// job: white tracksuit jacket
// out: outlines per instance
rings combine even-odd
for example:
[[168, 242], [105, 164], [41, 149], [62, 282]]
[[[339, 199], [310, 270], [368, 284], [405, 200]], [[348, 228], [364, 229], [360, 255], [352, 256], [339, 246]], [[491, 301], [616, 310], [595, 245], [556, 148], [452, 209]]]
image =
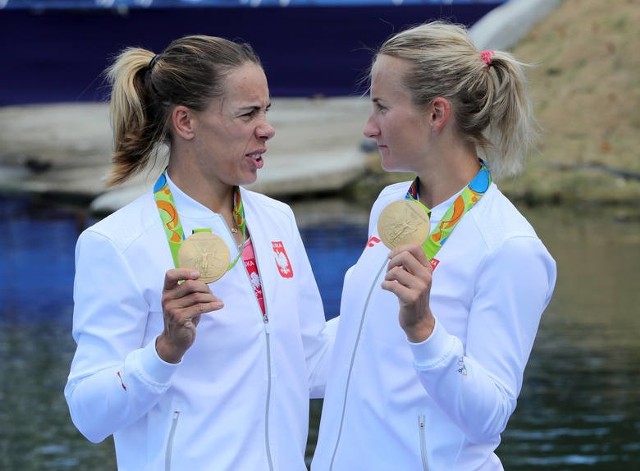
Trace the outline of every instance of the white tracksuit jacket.
[[[446, 471], [501, 470], [502, 466], [494, 452], [516, 403], [521, 388], [524, 369], [531, 351], [541, 316], [551, 297], [556, 277], [555, 263], [529, 224], [493, 183], [482, 198], [463, 218], [435, 257], [439, 262], [434, 271], [430, 305], [436, 319], [436, 327], [430, 338], [419, 344], [410, 344], [398, 323], [398, 298], [380, 287], [386, 272], [388, 249], [380, 242], [376, 227], [380, 212], [389, 203], [403, 198], [411, 182], [406, 182], [386, 187], [372, 207], [369, 228], [369, 241], [355, 266], [347, 273], [341, 303], [341, 313], [330, 376], [327, 386], [318, 442], [312, 466], [312, 471], [415, 471], [419, 470]], [[452, 199], [432, 209], [432, 227], [441, 220]]]
[[[328, 353], [333, 338], [326, 327], [321, 298], [291, 210], [287, 205], [243, 188], [241, 195], [261, 277], [269, 322], [265, 323], [242, 259], [221, 279], [209, 285], [213, 293], [224, 301], [224, 309], [202, 315], [195, 342], [178, 365], [168, 364], [157, 356], [153, 343], [163, 328], [161, 297], [164, 275], [174, 265], [161, 221], [151, 191], [83, 232], [77, 242], [74, 299], [73, 337], [78, 344], [65, 392], [74, 425], [93, 443], [114, 435], [118, 467], [122, 471], [165, 470], [203, 471], [244, 470], [306, 471], [304, 456], [307, 433], [309, 398], [323, 395]], [[190, 234], [193, 228], [209, 227], [228, 243], [233, 259], [238, 252], [223, 218], [196, 202], [170, 184], [185, 234]], [[274, 244], [285, 249], [286, 257], [276, 254]]]

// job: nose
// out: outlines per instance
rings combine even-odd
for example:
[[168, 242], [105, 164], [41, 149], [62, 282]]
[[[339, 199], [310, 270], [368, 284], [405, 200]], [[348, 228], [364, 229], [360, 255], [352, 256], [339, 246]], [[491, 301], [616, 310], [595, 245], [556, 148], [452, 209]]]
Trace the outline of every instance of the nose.
[[265, 119], [256, 129], [257, 137], [260, 139], [268, 140], [275, 136], [275, 130], [271, 124]]
[[363, 133], [365, 137], [370, 138], [374, 138], [379, 135], [379, 128], [374, 122], [373, 115], [370, 115], [367, 121], [363, 130]]

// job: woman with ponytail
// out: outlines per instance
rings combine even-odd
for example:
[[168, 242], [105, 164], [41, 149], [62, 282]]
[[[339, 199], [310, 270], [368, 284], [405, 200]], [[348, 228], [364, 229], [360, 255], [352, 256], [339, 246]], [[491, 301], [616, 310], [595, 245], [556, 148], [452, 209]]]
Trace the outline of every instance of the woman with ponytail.
[[255, 181], [274, 130], [267, 118], [270, 101], [267, 79], [252, 47], [211, 36], [188, 36], [175, 40], [159, 55], [138, 47], [124, 50], [106, 72], [112, 88], [110, 101], [115, 150], [110, 184], [120, 184], [147, 167], [164, 147], [168, 150], [168, 164], [151, 191], [82, 232], [77, 243], [74, 295], [73, 336], [77, 346], [65, 392], [73, 423], [90, 441], [98, 443], [113, 434], [119, 470], [306, 470], [304, 457], [308, 425], [309, 398], [322, 395], [325, 381], [325, 360], [333, 338], [326, 329], [321, 299], [290, 207], [242, 187]]
[[499, 190], [492, 179], [518, 171], [536, 136], [522, 65], [506, 52], [476, 49], [463, 27], [445, 22], [432, 22], [403, 31], [388, 39], [377, 52], [370, 72], [372, 112], [364, 128], [364, 134], [377, 142], [384, 170], [415, 173], [414, 180], [385, 187], [371, 209], [368, 244], [345, 278], [331, 377], [327, 388], [312, 471], [399, 470], [475, 471], [504, 469], [494, 451], [514, 409], [542, 313], [550, 301], [556, 278], [556, 264], [528, 222]]

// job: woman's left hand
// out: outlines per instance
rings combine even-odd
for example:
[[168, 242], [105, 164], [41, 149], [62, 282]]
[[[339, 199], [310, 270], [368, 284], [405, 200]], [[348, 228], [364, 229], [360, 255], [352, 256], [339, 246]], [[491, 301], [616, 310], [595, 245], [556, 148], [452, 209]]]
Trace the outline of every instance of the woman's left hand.
[[416, 343], [426, 340], [431, 334], [435, 325], [435, 319], [432, 314], [429, 305], [429, 299], [432, 282], [432, 268], [421, 247], [417, 245], [404, 245], [396, 248], [389, 255], [389, 261], [385, 278], [382, 284], [382, 288], [395, 294], [399, 300], [399, 323], [410, 341]]

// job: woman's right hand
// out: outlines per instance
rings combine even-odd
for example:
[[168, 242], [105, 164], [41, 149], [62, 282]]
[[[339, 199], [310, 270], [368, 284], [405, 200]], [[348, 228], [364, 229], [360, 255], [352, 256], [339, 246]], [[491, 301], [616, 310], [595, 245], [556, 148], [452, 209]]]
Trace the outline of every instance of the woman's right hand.
[[156, 351], [161, 359], [170, 363], [178, 363], [182, 358], [185, 352], [192, 346], [196, 336], [196, 328], [203, 313], [219, 310], [224, 306], [223, 302], [211, 292], [208, 285], [199, 280], [200, 273], [191, 269], [183, 268], [169, 269], [165, 275], [162, 297], [162, 301], [164, 324], [164, 330], [156, 340]]
[[387, 273], [382, 284], [382, 288], [395, 294], [399, 301], [399, 319], [400, 325], [410, 342], [419, 343], [427, 339], [433, 331], [435, 324], [435, 319], [430, 309], [429, 301], [432, 282], [432, 267], [421, 246], [413, 244], [398, 247], [390, 253]]

